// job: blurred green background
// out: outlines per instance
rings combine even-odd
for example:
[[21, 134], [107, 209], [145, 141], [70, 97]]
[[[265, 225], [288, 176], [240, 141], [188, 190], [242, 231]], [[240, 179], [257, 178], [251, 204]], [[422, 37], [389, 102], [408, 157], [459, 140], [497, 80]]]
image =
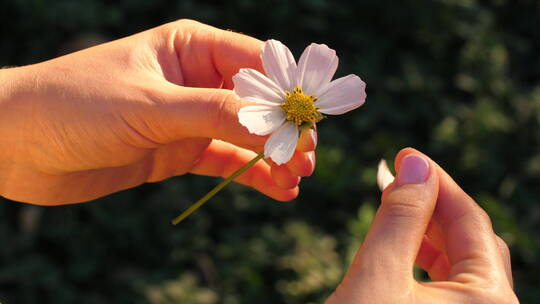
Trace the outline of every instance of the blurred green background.
[[355, 72], [367, 82], [367, 104], [352, 113], [320, 122], [317, 168], [313, 176], [302, 181], [302, 195], [292, 203], [278, 203], [242, 186], [232, 185], [180, 226], [171, 227], [169, 220], [216, 184], [219, 179], [196, 176], [184, 176], [126, 191], [86, 204], [44, 208], [0, 200], [0, 300], [1, 304], [40, 303], [203, 303], [321, 303], [340, 281], [369, 226], [380, 196], [375, 181], [376, 165], [381, 156], [391, 160], [400, 149], [409, 145], [425, 152], [445, 168], [489, 213], [496, 231], [511, 247], [516, 291], [523, 303], [535, 303], [540, 296], [540, 146], [540, 2], [521, 0], [355, 1], [305, 0], [299, 1], [239, 0], [219, 1], [197, 0], [49, 0], [2, 0], [0, 7], [0, 66], [22, 65], [39, 62], [85, 46], [126, 36], [180, 18], [190, 18], [222, 28], [243, 32], [263, 40], [273, 38], [283, 41], [298, 56], [310, 42], [326, 43], [336, 50], [341, 60], [337, 77]]

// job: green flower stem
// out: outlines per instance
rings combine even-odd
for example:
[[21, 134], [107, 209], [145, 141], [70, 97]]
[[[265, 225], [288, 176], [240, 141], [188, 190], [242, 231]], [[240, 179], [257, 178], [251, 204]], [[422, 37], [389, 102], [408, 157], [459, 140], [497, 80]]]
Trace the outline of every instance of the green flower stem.
[[172, 225], [176, 225], [186, 218], [200, 207], [221, 190], [228, 184], [264, 157], [264, 153], [262, 151], [254, 158], [232, 174], [220, 183], [214, 188], [200, 199], [189, 207], [188, 209], [183, 212], [178, 216], [171, 221]]

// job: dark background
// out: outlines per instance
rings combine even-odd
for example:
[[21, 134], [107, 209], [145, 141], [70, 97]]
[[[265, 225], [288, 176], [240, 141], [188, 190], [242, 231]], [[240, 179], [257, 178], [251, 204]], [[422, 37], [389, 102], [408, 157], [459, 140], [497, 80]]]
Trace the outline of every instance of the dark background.
[[0, 66], [21, 65], [39, 62], [93, 43], [115, 39], [181, 18], [190, 18], [222, 28], [235, 30], [265, 40], [273, 37], [287, 44], [297, 57], [310, 42], [326, 43], [337, 51], [340, 61], [337, 77], [354, 72], [367, 81], [367, 104], [352, 113], [323, 121], [319, 126], [318, 166], [313, 176], [303, 180], [301, 197], [291, 203], [277, 203], [243, 186], [231, 185], [179, 227], [171, 227], [169, 220], [216, 184], [218, 179], [196, 176], [182, 176], [161, 183], [149, 184], [86, 204], [44, 208], [0, 200], [0, 300], [2, 304], [39, 303], [321, 303], [337, 285], [368, 228], [380, 196], [375, 183], [376, 165], [381, 156], [391, 160], [402, 147], [410, 146], [420, 149], [442, 165], [489, 213], [497, 233], [506, 240], [512, 252], [515, 287], [522, 303], [534, 303], [540, 296], [540, 204], [540, 3], [526, 0], [352, 1], [308, 0], [299, 1], [231, 0], [226, 2], [197, 0], [128, 0], [112, 2], [108, 0], [0, 0]]

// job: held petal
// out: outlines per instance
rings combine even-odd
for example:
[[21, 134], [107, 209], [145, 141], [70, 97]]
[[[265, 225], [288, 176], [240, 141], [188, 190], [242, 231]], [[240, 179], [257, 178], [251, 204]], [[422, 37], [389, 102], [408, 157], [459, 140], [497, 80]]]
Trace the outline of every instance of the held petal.
[[279, 105], [283, 100], [285, 94], [274, 82], [258, 71], [251, 69], [240, 69], [238, 73], [232, 77], [234, 85], [234, 91], [240, 98], [260, 104], [273, 105]]
[[298, 85], [308, 94], [314, 94], [317, 89], [323, 87], [330, 82], [336, 71], [338, 66], [338, 58], [335, 51], [324, 44], [319, 44], [311, 43], [304, 51], [300, 58], [297, 69], [298, 79]]
[[297, 67], [293, 56], [289, 49], [283, 44], [276, 40], [269, 40], [264, 43], [261, 54], [262, 62], [266, 75], [278, 85], [282, 90], [291, 91], [297, 83], [296, 73]]
[[299, 133], [298, 127], [294, 124], [290, 122], [286, 122], [270, 136], [266, 143], [265, 142], [264, 151], [265, 157], [269, 157], [278, 165], [284, 164], [292, 158], [297, 144]]
[[343, 114], [360, 106], [365, 102], [366, 94], [365, 89], [366, 85], [358, 76], [351, 74], [333, 81], [320, 89], [316, 94], [319, 99], [315, 102], [316, 106], [320, 107], [319, 112], [324, 114], [335, 115]]
[[383, 159], [382, 158], [378, 165], [377, 178], [377, 183], [380, 190], [383, 191], [388, 185], [394, 181], [394, 177], [390, 171], [385, 160]]
[[238, 113], [239, 122], [248, 129], [250, 133], [263, 136], [271, 133], [280, 127], [285, 120], [285, 115], [279, 106], [257, 105], [253, 106], [246, 106], [240, 109]]

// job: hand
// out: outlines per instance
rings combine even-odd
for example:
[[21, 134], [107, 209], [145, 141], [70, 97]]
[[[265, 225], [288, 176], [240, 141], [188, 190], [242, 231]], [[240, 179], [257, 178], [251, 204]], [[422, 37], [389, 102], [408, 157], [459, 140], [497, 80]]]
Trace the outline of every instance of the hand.
[[[252, 151], [261, 151], [267, 137], [252, 135], [238, 123], [237, 112], [246, 103], [233, 95], [231, 78], [240, 68], [247, 67], [262, 70], [260, 58], [261, 41], [236, 33], [221, 30], [189, 20], [180, 20], [125, 38], [34, 65], [0, 71], [0, 145], [0, 195], [14, 200], [47, 205], [73, 203], [91, 200], [117, 191], [187, 173], [226, 177], [257, 155]], [[293, 159], [287, 165], [277, 166], [270, 162], [260, 162], [242, 175], [237, 181], [252, 187], [275, 199], [285, 201], [297, 197], [299, 177], [310, 175], [314, 170], [316, 133], [310, 130], [303, 135]]]
[[[332, 304], [391, 303], [519, 303], [512, 289], [512, 280], [509, 250], [505, 243], [493, 232], [489, 216], [434, 162], [414, 149], [403, 149], [396, 158], [397, 179], [383, 192], [381, 205], [365, 240], [345, 278], [326, 303]], [[414, 280], [412, 270], [415, 262], [428, 273], [433, 282], [418, 282]]]

